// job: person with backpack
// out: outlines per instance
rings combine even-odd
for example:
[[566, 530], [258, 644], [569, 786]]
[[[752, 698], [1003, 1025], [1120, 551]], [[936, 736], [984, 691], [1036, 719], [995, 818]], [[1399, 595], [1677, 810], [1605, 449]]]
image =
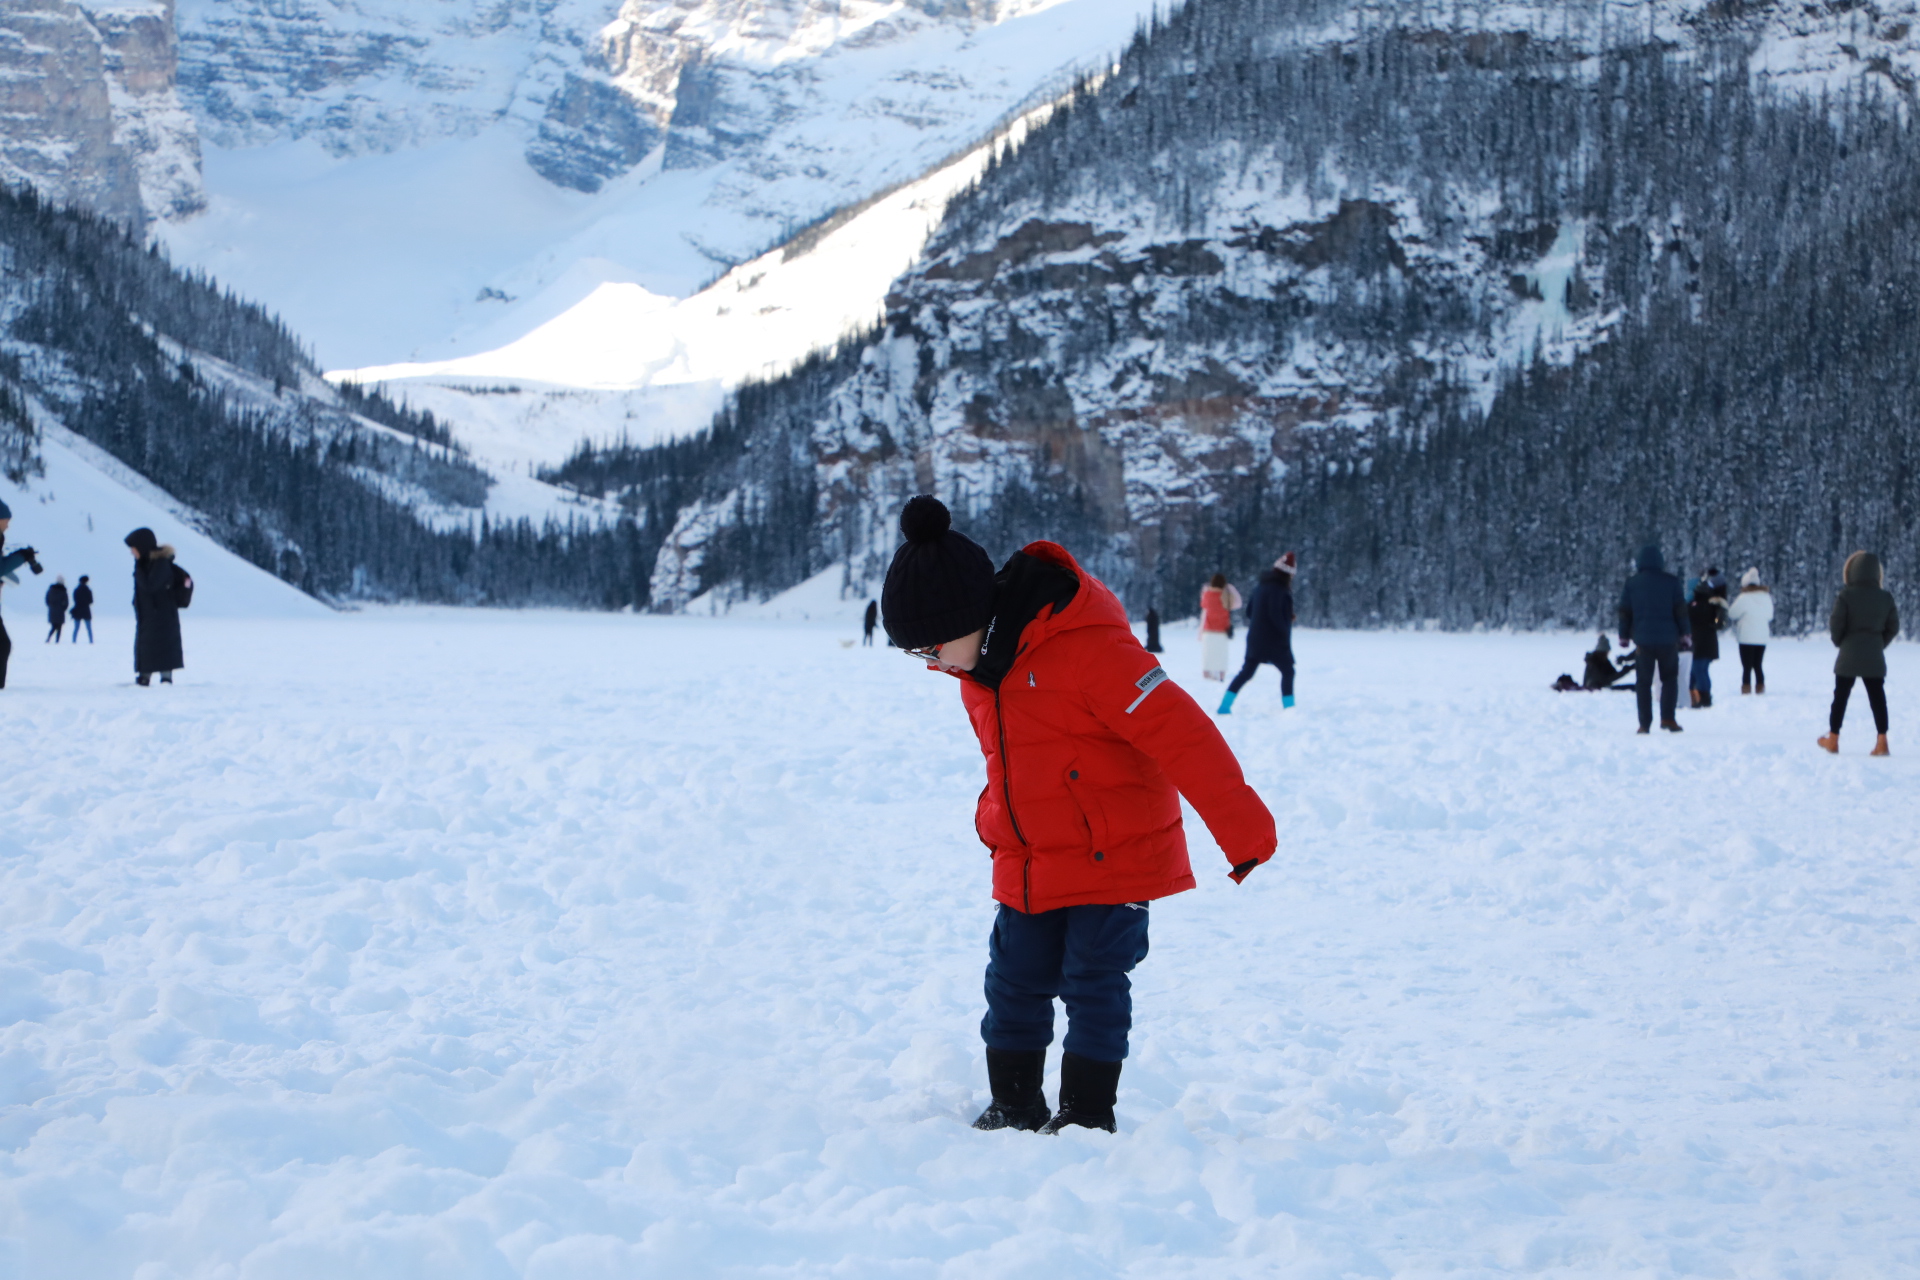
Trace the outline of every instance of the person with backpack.
[[1735, 632], [1742, 667], [1741, 690], [1743, 694], [1765, 694], [1764, 653], [1770, 638], [1770, 624], [1774, 615], [1774, 604], [1769, 588], [1761, 584], [1759, 568], [1751, 567], [1740, 576], [1741, 588], [1727, 608], [1726, 622]]
[[1635, 561], [1636, 571], [1626, 582], [1619, 605], [1619, 637], [1622, 644], [1637, 643], [1636, 700], [1640, 735], [1651, 732], [1654, 676], [1658, 672], [1661, 684], [1660, 706], [1662, 730], [1681, 732], [1676, 716], [1678, 695], [1680, 638], [1691, 630], [1687, 600], [1676, 576], [1666, 571], [1663, 554], [1657, 543], [1643, 547]]
[[1853, 684], [1857, 678], [1865, 685], [1878, 736], [1871, 756], [1889, 756], [1888, 735], [1889, 722], [1883, 682], [1887, 673], [1884, 648], [1898, 636], [1900, 627], [1897, 607], [1891, 594], [1884, 589], [1881, 565], [1876, 555], [1858, 550], [1845, 561], [1842, 587], [1830, 615], [1830, 635], [1839, 652], [1835, 663], [1836, 687], [1830, 710], [1829, 733], [1816, 740], [1817, 744], [1832, 754], [1839, 751], [1839, 736]]
[[63, 576], [57, 576], [54, 584], [50, 586], [44, 598], [47, 610], [50, 629], [42, 643], [59, 643], [63, 635], [69, 601], [69, 593]]
[[1281, 674], [1283, 708], [1295, 706], [1294, 693], [1295, 662], [1291, 647], [1291, 628], [1295, 619], [1292, 590], [1297, 564], [1296, 553], [1289, 551], [1277, 559], [1272, 568], [1262, 573], [1248, 608], [1250, 624], [1242, 668], [1230, 683], [1216, 714], [1230, 714], [1238, 693], [1254, 676], [1262, 663], [1274, 664]]
[[[1130, 972], [1148, 954], [1149, 903], [1196, 887], [1183, 830], [1181, 796], [1191, 802], [1224, 852], [1236, 884], [1274, 855], [1276, 824], [1215, 725], [1141, 645], [1120, 600], [1061, 546], [1038, 540], [1011, 556], [997, 574], [985, 550], [951, 526], [951, 514], [937, 499], [922, 494], [906, 504], [899, 523], [904, 539], [886, 575], [881, 607], [891, 642], [928, 668], [954, 678], [986, 762], [986, 784], [976, 803], [974, 832], [991, 853], [994, 915], [985, 980], [986, 1012], [980, 1026], [992, 1099], [973, 1127], [1057, 1133], [1070, 1125], [1115, 1132], [1114, 1102], [1132, 1024]], [[1047, 1049], [1054, 1039], [1055, 998], [1067, 1011], [1058, 1112], [1050, 1110], [1042, 1090]]]
[[179, 611], [190, 603], [193, 589], [192, 578], [176, 563], [174, 547], [160, 544], [151, 529], [139, 527], [124, 539], [135, 559], [133, 604], [136, 620], [135, 649], [136, 684], [148, 687], [153, 673], [159, 673], [163, 684], [172, 684], [172, 672], [184, 667]]

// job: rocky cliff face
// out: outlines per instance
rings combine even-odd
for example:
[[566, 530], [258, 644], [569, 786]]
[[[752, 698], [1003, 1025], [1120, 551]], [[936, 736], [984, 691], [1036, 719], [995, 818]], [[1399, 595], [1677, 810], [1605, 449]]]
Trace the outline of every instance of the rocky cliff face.
[[804, 61], [840, 44], [872, 47], [909, 37], [932, 23], [967, 25], [990, 22], [1040, 6], [1040, 0], [661, 0], [459, 0], [430, 8], [405, 0], [185, 0], [180, 15], [186, 62], [184, 85], [209, 139], [223, 146], [257, 145], [282, 138], [315, 137], [334, 155], [353, 155], [472, 135], [503, 119], [517, 119], [529, 130], [528, 164], [555, 184], [591, 193], [633, 167], [668, 139], [674, 164], [693, 167], [764, 139], [767, 124], [829, 103]]
[[177, 60], [171, 0], [101, 0], [97, 3], [68, 3], [64, 0], [15, 0], [0, 10], [0, 174], [29, 182], [54, 199], [84, 205], [129, 222], [187, 214], [202, 204], [197, 133], [175, 90]]
[[[731, 447], [663, 533], [654, 605], [671, 610], [693, 593], [773, 591], [838, 561], [853, 581], [872, 581], [896, 541], [891, 517], [911, 493], [938, 492], [995, 551], [1058, 533], [1139, 607], [1224, 565], [1250, 570], [1275, 537], [1342, 548], [1338, 574], [1376, 572], [1399, 552], [1391, 535], [1420, 493], [1450, 493], [1451, 473], [1420, 477], [1403, 452], [1443, 438], [1459, 466], [1495, 469], [1480, 492], [1502, 492], [1544, 531], [1561, 525], [1518, 476], [1473, 453], [1470, 424], [1513, 417], [1499, 402], [1529, 370], [1601, 369], [1630, 329], [1638, 353], [1745, 345], [1770, 322], [1741, 290], [1805, 267], [1788, 241], [1844, 219], [1812, 194], [1791, 215], [1763, 212], [1768, 163], [1784, 191], [1831, 181], [1792, 135], [1818, 116], [1823, 89], [1868, 111], [1867, 135], [1910, 108], [1913, 26], [1898, 15], [1842, 9], [1670, 5], [1625, 28], [1603, 4], [1476, 31], [1428, 25], [1416, 9], [1365, 16], [1349, 5], [1222, 0], [1190, 6], [955, 204], [924, 260], [895, 285], [881, 330], [768, 386], [747, 389], [718, 428]], [[1505, 591], [1483, 554], [1515, 532], [1504, 511], [1450, 509], [1431, 514], [1451, 546], [1421, 572], [1464, 564], [1486, 590], [1428, 593], [1429, 615], [1457, 623], [1510, 619], [1514, 600], [1549, 608], [1546, 590]], [[1351, 494], [1339, 500], [1373, 526], [1316, 530], [1327, 483], [1364, 476], [1391, 454], [1401, 507], [1379, 512]], [[1609, 452], [1635, 421], [1589, 419], [1579, 455], [1621, 474], [1660, 456], [1654, 442], [1630, 458]], [[1618, 555], [1598, 540], [1605, 511], [1563, 538], [1561, 567], [1611, 575]], [[1856, 165], [1843, 201], [1871, 203], [1878, 237], [1889, 206], [1871, 165]], [[1703, 326], [1684, 340], [1648, 341], [1656, 323]], [[1700, 525], [1717, 518], [1690, 498], [1670, 504]], [[1407, 617], [1412, 591], [1374, 616]], [[1766, 129], [1773, 159], [1754, 160]]]

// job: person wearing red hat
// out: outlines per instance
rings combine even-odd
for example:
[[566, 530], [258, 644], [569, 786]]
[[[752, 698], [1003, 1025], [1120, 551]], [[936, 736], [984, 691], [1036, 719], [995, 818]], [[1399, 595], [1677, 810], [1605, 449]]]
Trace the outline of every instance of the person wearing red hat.
[[[1146, 955], [1149, 902], [1196, 887], [1185, 844], [1180, 797], [1192, 803], [1225, 853], [1236, 883], [1274, 854], [1275, 823], [1212, 721], [1141, 646], [1117, 597], [1062, 547], [1040, 540], [1015, 553], [996, 574], [985, 551], [953, 528], [947, 507], [924, 494], [907, 503], [900, 521], [905, 540], [889, 567], [881, 599], [883, 625], [896, 647], [959, 681], [963, 703], [986, 760], [987, 781], [976, 806], [976, 833], [991, 853], [996, 911], [985, 978], [986, 1012], [981, 1024], [992, 1100], [974, 1126], [1057, 1132], [1071, 1125], [1115, 1131], [1114, 1102], [1131, 1026], [1130, 972]], [[1042, 1086], [1057, 997], [1067, 1009], [1058, 1115], [1048, 1107]]]
[[1250, 625], [1242, 668], [1229, 685], [1216, 714], [1230, 715], [1238, 693], [1254, 676], [1262, 663], [1274, 664], [1282, 676], [1282, 707], [1294, 707], [1295, 664], [1291, 646], [1291, 628], [1295, 619], [1292, 589], [1297, 563], [1295, 552], [1288, 551], [1277, 559], [1272, 568], [1262, 574], [1249, 605]]

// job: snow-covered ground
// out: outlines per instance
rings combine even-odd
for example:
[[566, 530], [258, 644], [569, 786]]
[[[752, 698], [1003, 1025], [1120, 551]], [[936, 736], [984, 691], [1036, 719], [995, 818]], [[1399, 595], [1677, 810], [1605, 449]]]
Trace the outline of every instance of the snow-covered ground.
[[[987, 1098], [976, 1029], [990, 902], [970, 810], [983, 773], [953, 686], [885, 649], [849, 647], [858, 600], [816, 622], [398, 610], [297, 620], [187, 618], [184, 683], [169, 690], [128, 686], [124, 619], [103, 620], [95, 649], [43, 648], [10, 600], [17, 649], [0, 738], [0, 1276], [316, 1277], [944, 1276], [1888, 1276], [1920, 1270], [1914, 996], [1920, 929], [1912, 650], [1893, 654], [1894, 757], [1869, 760], [1861, 705], [1840, 759], [1818, 754], [1832, 652], [1825, 642], [1775, 644], [1770, 694], [1684, 715], [1685, 735], [1635, 738], [1628, 695], [1549, 693], [1588, 638], [1301, 633], [1300, 709], [1283, 715], [1266, 671], [1224, 728], [1281, 824], [1280, 856], [1237, 888], [1202, 828], [1192, 832], [1200, 889], [1158, 904], [1115, 1135], [976, 1134], [966, 1124]], [[1170, 629], [1169, 668], [1204, 699], [1192, 631]]]

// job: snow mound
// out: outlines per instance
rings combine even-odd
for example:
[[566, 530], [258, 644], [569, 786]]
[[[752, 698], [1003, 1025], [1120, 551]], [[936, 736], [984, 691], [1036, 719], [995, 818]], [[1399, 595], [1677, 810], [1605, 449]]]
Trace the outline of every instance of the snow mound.
[[996, 146], [1015, 144], [1052, 109], [1046, 105], [1022, 116], [1009, 130], [913, 182], [876, 198], [733, 270], [684, 300], [652, 292], [609, 259], [581, 263], [531, 304], [538, 314], [558, 311], [527, 334], [494, 350], [454, 359], [333, 371], [331, 380], [372, 384], [455, 425], [461, 440], [475, 455], [497, 464], [556, 463], [584, 438], [652, 443], [708, 426], [730, 390], [751, 379], [777, 377], [811, 353], [880, 320], [888, 288], [918, 257], [952, 197], [979, 177]]

